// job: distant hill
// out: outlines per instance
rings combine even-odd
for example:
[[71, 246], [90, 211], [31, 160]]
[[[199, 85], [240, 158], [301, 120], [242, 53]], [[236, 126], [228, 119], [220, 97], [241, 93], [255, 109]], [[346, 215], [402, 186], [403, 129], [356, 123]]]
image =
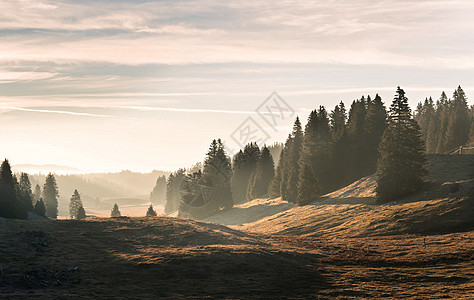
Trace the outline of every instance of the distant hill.
[[19, 164], [11, 166], [14, 172], [24, 172], [30, 174], [47, 174], [51, 172], [57, 174], [80, 174], [85, 172], [79, 169], [67, 166], [56, 165], [52, 164], [45, 164], [41, 165], [37, 164]]

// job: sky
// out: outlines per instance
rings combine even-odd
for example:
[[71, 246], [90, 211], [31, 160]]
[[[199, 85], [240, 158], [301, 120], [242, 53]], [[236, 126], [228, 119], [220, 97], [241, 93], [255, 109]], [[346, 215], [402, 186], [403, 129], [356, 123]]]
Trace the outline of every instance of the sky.
[[251, 139], [268, 144], [284, 141], [296, 116], [305, 121], [310, 111], [324, 104], [329, 111], [342, 100], [348, 107], [354, 99], [379, 93], [388, 107], [398, 85], [405, 90], [412, 106], [426, 97], [438, 98], [443, 90], [450, 96], [458, 85], [462, 85], [472, 105], [474, 94], [474, 1], [284, 1], [139, 1], [135, 0], [81, 1], [1, 0], [0, 8], [0, 154], [15, 164], [51, 164], [68, 166], [87, 172], [117, 171], [125, 169], [146, 172], [154, 169], [173, 170], [202, 161], [212, 138], [222, 138], [230, 155]]

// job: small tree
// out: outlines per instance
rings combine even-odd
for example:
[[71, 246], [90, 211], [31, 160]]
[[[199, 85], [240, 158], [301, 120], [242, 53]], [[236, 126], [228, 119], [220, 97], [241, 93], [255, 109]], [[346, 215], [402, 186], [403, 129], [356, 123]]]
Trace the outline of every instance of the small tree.
[[117, 204], [115, 203], [111, 212], [111, 217], [121, 217], [121, 211], [120, 213], [119, 208]]
[[152, 205], [150, 205], [147, 211], [146, 216], [147, 217], [156, 217], [157, 215], [156, 211], [154, 210]]
[[33, 195], [33, 204], [35, 204], [41, 197], [41, 187], [37, 184], [35, 187], [35, 189]]
[[37, 200], [34, 209], [34, 213], [40, 216], [45, 217], [46, 211], [44, 203], [42, 199], [43, 198], [39, 198], [38, 202]]
[[77, 190], [78, 189], [76, 189], [71, 197], [69, 207], [69, 214], [71, 219], [77, 218], [78, 211], [79, 207], [83, 206], [82, 204], [81, 197]]
[[75, 216], [76, 221], [77, 220], [81, 220], [86, 218], [86, 213], [81, 203], [77, 210], [77, 212]]

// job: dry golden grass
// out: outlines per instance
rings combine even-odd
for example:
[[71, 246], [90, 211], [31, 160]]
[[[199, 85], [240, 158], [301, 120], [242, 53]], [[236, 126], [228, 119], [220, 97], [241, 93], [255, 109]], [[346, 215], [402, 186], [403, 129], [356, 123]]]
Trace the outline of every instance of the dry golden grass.
[[20, 221], [0, 219], [0, 296], [21, 298], [28, 297], [49, 299], [58, 298], [178, 298], [199, 299], [203, 298], [232, 299], [264, 298], [269, 299], [283, 298], [300, 299], [304, 298], [367, 297], [407, 297], [438, 298], [446, 296], [468, 299], [474, 292], [473, 286], [474, 232], [429, 236], [407, 235], [357, 238], [301, 237], [286, 235], [265, 235], [242, 232], [218, 225], [174, 218], [126, 218], [120, 219], [89, 219], [85, 221]]

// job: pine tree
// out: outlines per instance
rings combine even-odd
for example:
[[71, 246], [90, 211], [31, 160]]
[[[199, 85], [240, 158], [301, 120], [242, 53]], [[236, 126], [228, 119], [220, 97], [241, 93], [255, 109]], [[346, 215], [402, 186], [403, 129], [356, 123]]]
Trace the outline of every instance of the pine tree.
[[372, 174], [376, 171], [376, 166], [377, 160], [379, 156], [378, 149], [383, 133], [386, 127], [387, 112], [380, 96], [377, 93], [374, 100], [368, 102], [367, 114], [366, 115], [365, 121], [366, 143], [367, 141], [366, 150], [367, 165], [365, 168], [363, 175], [367, 175]]
[[234, 156], [232, 169], [233, 173], [231, 180], [231, 187], [233, 198], [236, 203], [246, 201], [247, 189], [249, 185], [251, 175], [255, 172], [256, 167], [258, 159], [260, 154], [260, 150], [257, 144], [251, 142], [245, 146], [243, 151], [241, 150]]
[[73, 194], [70, 199], [69, 208], [69, 215], [71, 219], [73, 219], [77, 218], [79, 206], [80, 208], [82, 205], [81, 197], [77, 190], [78, 189], [75, 189]]
[[287, 190], [288, 192], [288, 180], [290, 171], [291, 157], [291, 153], [290, 148], [292, 147], [293, 139], [292, 135], [289, 134], [284, 146], [279, 162], [280, 170], [281, 175], [276, 179], [279, 179], [279, 196], [283, 199], [288, 200]]
[[153, 205], [151, 204], [148, 209], [146, 215], [146, 217], [156, 217], [157, 215], [156, 211], [153, 209]]
[[46, 178], [43, 189], [43, 197], [46, 209], [46, 216], [52, 218], [56, 219], [58, 214], [58, 199], [59, 195], [58, 188], [55, 177], [52, 173], [49, 173], [47, 177]]
[[368, 152], [367, 141], [368, 137], [365, 123], [367, 111], [365, 96], [361, 98], [361, 99], [353, 102], [350, 109], [347, 128], [351, 149], [349, 157], [350, 161], [348, 168], [348, 170], [350, 181], [353, 181], [367, 175], [368, 171]]
[[347, 115], [344, 103], [340, 101], [340, 104], [334, 108], [330, 115], [331, 132], [333, 144], [332, 157], [333, 156], [331, 177], [334, 187], [344, 186], [350, 183], [350, 179], [347, 170], [350, 163], [349, 157], [350, 151], [350, 146], [347, 130]]
[[293, 130], [291, 136], [291, 142], [287, 152], [284, 153], [288, 155], [288, 162], [284, 171], [287, 173], [285, 177], [286, 179], [286, 194], [284, 199], [290, 202], [296, 202], [298, 190], [299, 164], [300, 156], [302, 151], [303, 135], [301, 123], [298, 116], [294, 123]]
[[419, 126], [412, 117], [407, 98], [404, 91], [398, 86], [397, 92], [390, 108], [388, 121], [388, 125], [383, 135], [379, 148], [380, 156], [377, 166], [377, 195], [379, 203], [388, 202], [407, 195], [416, 191], [421, 187], [426, 172], [426, 161], [425, 150]]
[[0, 217], [8, 218], [25, 219], [27, 215], [26, 207], [20, 197], [19, 192], [19, 185], [17, 181], [15, 176], [12, 174], [11, 167], [7, 159], [5, 159], [2, 164], [0, 170]]
[[111, 217], [121, 217], [121, 213], [117, 204], [115, 203], [111, 212]]
[[186, 175], [186, 171], [183, 167], [175, 172], [169, 175], [167, 182], [166, 189], [166, 196], [165, 213], [171, 213], [178, 210], [180, 203], [182, 199], [180, 194]]
[[77, 220], [81, 220], [86, 218], [86, 213], [84, 208], [81, 203], [81, 205], [77, 208], [77, 214], [76, 212], [75, 219]]
[[453, 95], [453, 99], [451, 103], [451, 108], [446, 131], [446, 149], [451, 150], [467, 144], [469, 140], [470, 124], [469, 108], [467, 103], [467, 99], [464, 92], [460, 86], [455, 90]]
[[436, 153], [443, 153], [447, 151], [447, 141], [446, 137], [447, 129], [449, 121], [449, 117], [451, 108], [451, 102], [447, 97], [444, 91], [443, 91], [440, 98], [437, 103], [436, 116], [439, 121], [437, 144], [436, 149]]
[[38, 183], [35, 187], [35, 190], [33, 194], [33, 199], [35, 205], [36, 203], [39, 199], [40, 199], [42, 194], [41, 192], [41, 188], [39, 184]]
[[41, 197], [36, 201], [34, 209], [34, 213], [40, 216], [45, 217], [46, 211], [44, 203]]
[[28, 174], [24, 173], [21, 173], [20, 177], [19, 188], [20, 198], [21, 200], [24, 204], [27, 211], [33, 211], [33, 196], [31, 188], [31, 185]]
[[[281, 159], [280, 159], [277, 164], [275, 174], [271, 181], [268, 189], [268, 193], [269, 197], [274, 198], [279, 197], [280, 195], [280, 187], [282, 178], [282, 174], [281, 167], [282, 169], [281, 163]], [[282, 157], [284, 152], [282, 148], [280, 155]]]
[[155, 186], [150, 194], [150, 201], [154, 203], [160, 204], [164, 204], [166, 201], [166, 178], [164, 175], [159, 177], [158, 176]]
[[305, 205], [313, 202], [318, 199], [320, 194], [319, 180], [313, 176], [312, 168], [307, 164], [302, 166], [299, 178], [298, 187], [298, 196], [297, 201], [298, 205]]
[[257, 163], [256, 169], [252, 176], [252, 179], [249, 183], [248, 196], [248, 200], [254, 199], [263, 196], [267, 194], [270, 183], [272, 181], [274, 174], [274, 164], [273, 159], [270, 152], [268, 148], [264, 145], [258, 160]]

